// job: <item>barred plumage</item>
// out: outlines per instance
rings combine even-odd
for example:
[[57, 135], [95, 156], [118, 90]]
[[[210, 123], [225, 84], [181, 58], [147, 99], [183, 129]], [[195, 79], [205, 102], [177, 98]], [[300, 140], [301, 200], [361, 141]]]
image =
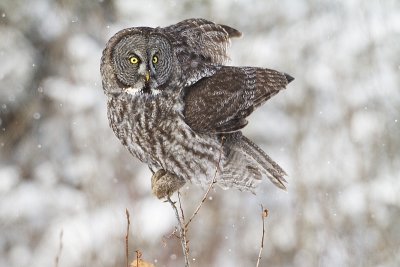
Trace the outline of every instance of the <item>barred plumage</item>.
[[147, 99], [147, 97], [137, 98], [128, 95], [115, 98], [109, 98], [108, 103], [108, 115], [110, 124], [116, 135], [128, 149], [129, 151], [143, 162], [147, 163], [152, 171], [155, 172], [160, 169], [167, 170], [175, 174], [180, 178], [186, 180], [191, 180], [199, 184], [206, 184], [213, 174], [217, 165], [221, 146], [218, 138], [210, 136], [200, 136], [190, 129], [188, 125], [184, 123], [182, 115], [179, 111], [181, 108], [176, 109], [172, 108], [178, 103], [179, 94], [163, 94], [155, 98]]
[[241, 36], [240, 32], [228, 26], [218, 24], [202, 19], [189, 19], [164, 28], [155, 28], [141, 27], [122, 30], [111, 38], [103, 52], [101, 67], [104, 91], [108, 98], [108, 116], [111, 127], [124, 146], [136, 157], [147, 164], [153, 172], [152, 183], [153, 191], [157, 197], [161, 198], [171, 194], [187, 181], [207, 186], [213, 177], [216, 168], [218, 168], [217, 184], [226, 188], [234, 187], [243, 190], [253, 190], [263, 177], [267, 177], [280, 188], [285, 188], [284, 170], [252, 142], [242, 135], [240, 131], [247, 123], [246, 118], [260, 105], [284, 88], [293, 78], [284, 73], [268, 69], [248, 67], [227, 67], [222, 65], [228, 57], [226, 51], [230, 38]]

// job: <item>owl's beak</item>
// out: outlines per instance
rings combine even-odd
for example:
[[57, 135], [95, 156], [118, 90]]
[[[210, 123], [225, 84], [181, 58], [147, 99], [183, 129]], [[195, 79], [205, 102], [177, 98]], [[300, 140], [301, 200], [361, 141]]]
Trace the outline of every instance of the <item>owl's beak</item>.
[[146, 82], [148, 82], [150, 78], [150, 71], [147, 71], [145, 76]]

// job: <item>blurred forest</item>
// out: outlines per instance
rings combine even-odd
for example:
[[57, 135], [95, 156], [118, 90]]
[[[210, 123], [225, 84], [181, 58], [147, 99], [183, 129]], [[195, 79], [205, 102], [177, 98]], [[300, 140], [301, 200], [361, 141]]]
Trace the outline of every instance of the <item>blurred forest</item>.
[[[150, 173], [147, 167], [129, 154], [122, 146], [109, 128], [106, 113], [106, 98], [102, 92], [99, 68], [101, 53], [108, 39], [120, 29], [135, 26], [166, 26], [191, 17], [201, 17], [237, 28], [243, 32], [243, 38], [233, 40], [230, 52], [232, 65], [262, 66], [287, 72], [296, 78], [287, 89], [270, 100], [251, 116], [244, 133], [257, 143], [289, 173], [287, 193], [278, 189], [268, 181], [262, 184], [255, 195], [232, 190], [213, 189], [188, 232], [192, 266], [255, 266], [260, 245], [262, 228], [260, 204], [269, 209], [261, 266], [400, 266], [400, 1], [327, 0], [269, 1], [154, 0], [150, 1], [1, 0], [0, 8], [0, 266], [55, 266], [55, 259], [60, 253], [58, 266], [125, 266], [126, 207], [131, 213], [130, 254], [133, 259], [135, 250], [141, 250], [144, 259], [158, 266], [184, 266], [179, 239], [168, 238], [177, 222], [170, 205], [153, 197], [150, 190]], [[188, 217], [202, 198], [204, 189], [188, 184], [182, 191], [182, 203]]]

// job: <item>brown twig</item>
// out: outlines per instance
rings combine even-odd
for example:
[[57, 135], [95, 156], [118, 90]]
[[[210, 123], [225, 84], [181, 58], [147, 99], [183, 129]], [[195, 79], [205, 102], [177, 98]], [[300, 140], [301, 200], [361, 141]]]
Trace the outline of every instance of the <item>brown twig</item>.
[[185, 267], [189, 267], [190, 266], [189, 261], [189, 253], [187, 245], [186, 232], [185, 228], [184, 227], [184, 222], [180, 216], [177, 208], [175, 204], [171, 199], [168, 195], [167, 200], [171, 205], [175, 213], [176, 217], [178, 221], [178, 226], [180, 234], [180, 239], [183, 252], [185, 261]]
[[125, 245], [126, 261], [126, 267], [129, 267], [129, 245], [128, 243], [129, 239], [130, 223], [130, 217], [128, 209], [126, 208], [127, 225], [127, 229], [125, 239]]
[[[187, 224], [185, 222], [185, 217], [184, 212], [182, 206], [182, 202], [180, 196], [180, 192], [178, 191], [177, 193], [179, 205], [180, 211], [181, 212], [182, 224], [184, 227], [185, 236], [187, 236], [188, 228], [186, 226]], [[189, 246], [189, 240], [187, 240], [186, 243], [186, 247], [188, 254], [190, 249]]]
[[166, 247], [167, 243], [166, 244], [166, 240], [171, 239], [173, 237], [179, 238], [178, 234], [177, 236], [177, 232], [178, 230], [176, 226], [173, 231], [169, 234], [168, 235], [164, 235], [162, 239], [163, 246]]
[[201, 201], [192, 215], [188, 221], [185, 225], [185, 229], [187, 229], [189, 225], [197, 214], [202, 206], [202, 205], [205, 201], [206, 200], [209, 193], [213, 187], [213, 186], [216, 182], [216, 177], [217, 169], [214, 176], [214, 177], [208, 188], [203, 197]]
[[[180, 210], [181, 214], [182, 221], [185, 222], [185, 218], [182, 206], [182, 204], [180, 196], [180, 192], [178, 191], [177, 193], [179, 205]], [[186, 228], [186, 225], [185, 226]]]
[[59, 266], [59, 262], [61, 255], [63, 247], [63, 240], [62, 242], [63, 236], [63, 229], [61, 229], [59, 236], [59, 246], [56, 258], [55, 259], [55, 267], [58, 267]]
[[186, 236], [188, 229], [189, 225], [198, 213], [202, 205], [205, 201], [211, 189], [216, 182], [217, 175], [222, 156], [222, 150], [224, 142], [226, 138], [223, 135], [221, 138], [221, 145], [220, 152], [217, 164], [213, 178], [208, 188], [201, 201], [187, 223], [185, 223], [185, 219], [183, 210], [181, 202], [179, 190], [178, 193], [178, 198], [181, 215], [180, 217], [179, 212], [175, 204], [168, 195], [167, 200], [171, 205], [175, 213], [176, 217], [178, 221], [178, 226], [180, 234], [180, 239], [185, 260], [185, 267], [187, 267], [190, 265], [189, 260], [189, 251], [188, 242]]
[[135, 251], [136, 255], [136, 266], [138, 267], [140, 266], [140, 262], [141, 260], [142, 254], [140, 250], [137, 250]]
[[201, 201], [188, 221], [185, 225], [185, 230], [187, 230], [189, 225], [197, 214], [205, 201], [211, 190], [216, 182], [216, 178], [218, 173], [219, 167], [221, 161], [222, 153], [222, 149], [225, 139], [225, 137], [222, 137], [221, 146], [221, 148], [218, 161], [215, 170], [213, 178], [206, 191]]
[[262, 217], [262, 234], [261, 245], [259, 251], [256, 267], [259, 267], [260, 262], [261, 258], [262, 251], [264, 246], [265, 226], [265, 219], [268, 215], [269, 212], [268, 209], [264, 209], [261, 203]]

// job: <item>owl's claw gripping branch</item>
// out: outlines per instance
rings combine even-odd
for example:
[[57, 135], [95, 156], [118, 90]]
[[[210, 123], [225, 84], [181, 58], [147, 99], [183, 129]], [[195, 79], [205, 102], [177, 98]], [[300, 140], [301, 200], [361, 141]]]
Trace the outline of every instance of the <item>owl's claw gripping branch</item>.
[[181, 188], [185, 183], [186, 182], [182, 179], [173, 174], [162, 169], [161, 169], [152, 175], [151, 181], [151, 185], [152, 191], [155, 196], [160, 199], [167, 197], [169, 197], [175, 192]]

